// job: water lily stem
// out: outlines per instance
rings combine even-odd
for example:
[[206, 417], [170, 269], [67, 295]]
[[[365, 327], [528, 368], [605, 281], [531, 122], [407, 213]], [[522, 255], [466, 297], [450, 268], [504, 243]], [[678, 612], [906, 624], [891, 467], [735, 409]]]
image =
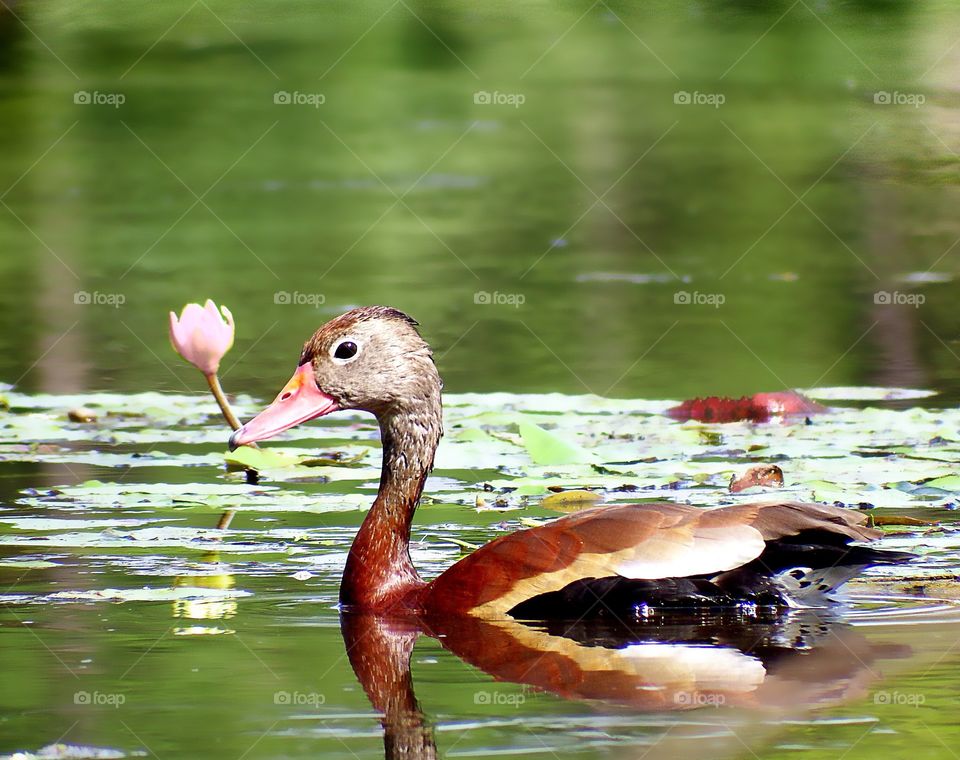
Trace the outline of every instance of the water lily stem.
[[[208, 385], [218, 404], [224, 418], [233, 430], [239, 429], [241, 424], [232, 409], [223, 391], [216, 373], [205, 374]], [[229, 526], [235, 514], [235, 510], [226, 510], [221, 516], [217, 525], [217, 529], [226, 530]], [[256, 483], [258, 478], [257, 470], [245, 469], [248, 482]], [[250, 445], [256, 448], [256, 443]]]
[[216, 373], [205, 374], [209, 387], [217, 402], [224, 418], [230, 426], [232, 430], [236, 430], [240, 428], [241, 424], [232, 409], [223, 391]]

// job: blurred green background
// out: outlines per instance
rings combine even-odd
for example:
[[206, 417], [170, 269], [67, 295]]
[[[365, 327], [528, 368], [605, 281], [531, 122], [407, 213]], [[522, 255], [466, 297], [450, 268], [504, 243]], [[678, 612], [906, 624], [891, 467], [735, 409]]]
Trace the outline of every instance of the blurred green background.
[[[924, 385], [960, 398], [956, 303], [960, 218], [956, 213], [960, 47], [954, 41], [960, 11], [950, 2], [705, 2], [496, 4], [479, 9], [466, 2], [271, 3], [269, 8], [211, 2], [15, 3], [0, 13], [0, 301], [0, 378], [29, 390], [193, 390], [196, 377], [169, 351], [165, 312], [209, 296], [230, 306], [238, 323], [237, 345], [224, 364], [226, 389], [272, 396], [289, 374], [304, 339], [329, 316], [362, 303], [388, 303], [416, 315], [437, 352], [448, 390], [593, 392], [615, 396], [676, 397], [834, 384]], [[900, 304], [875, 303], [877, 292], [890, 292]]]
[[[671, 398], [821, 385], [869, 384], [935, 388], [941, 405], [960, 401], [957, 282], [960, 271], [960, 43], [960, 8], [950, 2], [780, 0], [528, 3], [388, 0], [240, 4], [218, 0], [95, 3], [2, 0], [0, 24], [0, 379], [28, 391], [202, 390], [198, 374], [172, 353], [167, 338], [167, 311], [209, 296], [233, 309], [239, 332], [221, 372], [226, 390], [271, 397], [287, 379], [306, 337], [329, 317], [360, 303], [385, 303], [406, 310], [422, 322], [449, 391], [561, 392]], [[321, 579], [322, 596], [304, 598], [301, 583], [251, 561], [242, 585], [256, 594], [239, 617], [217, 613], [243, 635], [173, 640], [171, 619], [203, 617], [168, 605], [52, 604], [4, 612], [3, 672], [9, 681], [0, 752], [66, 739], [155, 750], [159, 757], [380, 757], [383, 740], [346, 660], [334, 610], [336, 571]], [[545, 696], [531, 697], [525, 712], [488, 710], [502, 721], [468, 731], [481, 676], [430, 640], [414, 656], [417, 692], [449, 755], [507, 753], [552, 755], [574, 745], [582, 757], [609, 757], [603, 733], [643, 735], [662, 725], [649, 717], [594, 724], [592, 707]], [[956, 732], [955, 633], [936, 629], [915, 644], [925, 662], [888, 688], [928, 694], [927, 707], [859, 705], [838, 708], [822, 723], [793, 724], [765, 755], [820, 757], [872, 758], [893, 751], [937, 758]], [[272, 696], [278, 688], [312, 690], [320, 685], [330, 699], [324, 712], [290, 728]], [[125, 711], [75, 709], [77, 682], [62, 670], [60, 659], [108, 693], [121, 684], [131, 700]], [[96, 558], [55, 576], [62, 587], [140, 585], [144, 579], [115, 571]], [[70, 479], [35, 464], [16, 464], [3, 474], [5, 500], [12, 504], [19, 489]], [[898, 734], [871, 732], [866, 712], [897, 723]], [[452, 507], [437, 522], [481, 521], [472, 511]], [[356, 512], [335, 540], [344, 550], [361, 515]], [[34, 575], [16, 592], [51, 591]], [[220, 479], [220, 471], [197, 469], [189, 477]]]

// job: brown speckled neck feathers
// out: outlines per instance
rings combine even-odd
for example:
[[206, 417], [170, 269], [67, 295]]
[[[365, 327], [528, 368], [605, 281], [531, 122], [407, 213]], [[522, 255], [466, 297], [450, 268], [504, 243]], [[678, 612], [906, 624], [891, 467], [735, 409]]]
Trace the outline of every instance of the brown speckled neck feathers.
[[403, 412], [379, 420], [383, 447], [383, 462], [378, 495], [354, 542], [347, 560], [340, 593], [340, 603], [353, 607], [384, 610], [423, 583], [416, 571], [409, 554], [411, 523], [427, 477], [433, 465], [434, 454], [442, 432], [438, 389], [434, 403], [423, 399]]
[[[391, 394], [390, 399], [372, 409], [378, 418], [383, 451], [381, 475], [378, 495], [359, 531], [349, 554], [340, 591], [341, 604], [357, 609], [375, 609], [386, 612], [424, 585], [413, 565], [409, 552], [411, 523], [427, 477], [433, 466], [435, 452], [442, 434], [441, 381], [426, 345], [423, 349], [415, 347], [401, 354], [405, 360], [389, 367], [383, 371], [403, 373], [403, 395]], [[415, 323], [400, 312], [376, 306], [376, 317], [401, 321], [405, 331], [414, 332], [409, 326]], [[387, 387], [402, 385], [387, 374], [381, 380]]]

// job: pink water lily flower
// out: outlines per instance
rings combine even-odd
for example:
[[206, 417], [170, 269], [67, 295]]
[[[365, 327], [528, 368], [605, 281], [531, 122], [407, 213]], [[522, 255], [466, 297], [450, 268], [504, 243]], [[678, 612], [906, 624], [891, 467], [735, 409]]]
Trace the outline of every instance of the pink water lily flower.
[[188, 304], [184, 307], [178, 320], [175, 312], [170, 312], [170, 339], [175, 350], [185, 359], [209, 377], [217, 372], [220, 360], [232, 346], [234, 338], [234, 324], [232, 315], [226, 305], [219, 308], [209, 298], [203, 306], [195, 303]]

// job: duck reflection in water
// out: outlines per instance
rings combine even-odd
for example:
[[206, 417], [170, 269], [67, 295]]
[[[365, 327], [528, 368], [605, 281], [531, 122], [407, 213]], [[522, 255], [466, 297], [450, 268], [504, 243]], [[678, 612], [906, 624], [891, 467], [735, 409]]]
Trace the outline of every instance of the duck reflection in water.
[[[907, 646], [872, 642], [853, 627], [824, 619], [823, 613], [798, 610], [764, 619], [739, 615], [672, 612], [655, 620], [631, 624], [595, 620], [527, 623], [512, 619], [485, 620], [465, 615], [440, 619], [389, 618], [363, 613], [342, 613], [341, 628], [350, 662], [374, 709], [381, 715], [386, 760], [433, 758], [438, 756], [432, 729], [417, 701], [411, 669], [411, 654], [421, 634], [436, 638], [444, 648], [497, 681], [521, 685], [532, 691], [585, 702], [606, 710], [627, 708], [630, 712], [659, 713], [715, 708], [695, 729], [701, 739], [704, 721], [727, 729], [733, 716], [746, 717], [756, 730], [711, 737], [710, 756], [742, 752], [748, 735], [760, 742], [786, 718], [799, 718], [809, 711], [864, 697], [880, 677], [881, 661], [903, 658], [911, 652]], [[682, 741], [692, 726], [669, 731], [673, 740]]]

